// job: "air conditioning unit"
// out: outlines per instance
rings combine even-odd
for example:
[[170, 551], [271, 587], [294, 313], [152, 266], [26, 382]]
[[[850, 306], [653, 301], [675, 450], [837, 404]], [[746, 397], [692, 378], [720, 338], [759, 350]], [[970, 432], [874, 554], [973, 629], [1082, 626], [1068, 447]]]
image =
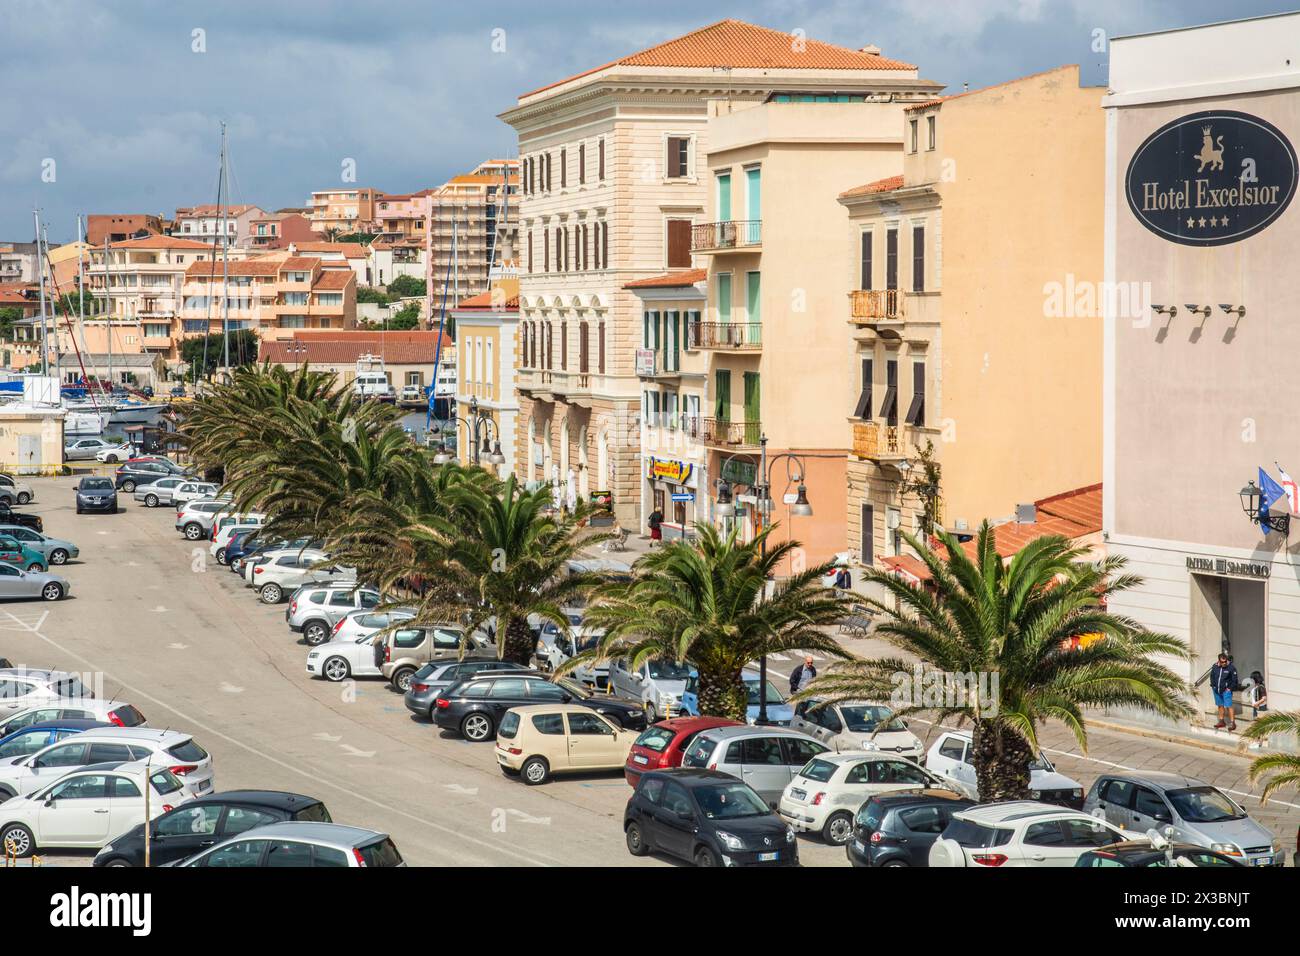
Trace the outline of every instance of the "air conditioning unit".
[[896, 510], [888, 510], [886, 516], [886, 524], [888, 530], [897, 530], [901, 525], [901, 513]]

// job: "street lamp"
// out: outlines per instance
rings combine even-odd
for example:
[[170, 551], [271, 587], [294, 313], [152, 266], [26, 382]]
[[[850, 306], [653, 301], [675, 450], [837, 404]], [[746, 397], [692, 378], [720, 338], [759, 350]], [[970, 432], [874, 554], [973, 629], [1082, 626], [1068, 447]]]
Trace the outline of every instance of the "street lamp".
[[[1252, 523], [1258, 523], [1269, 531], [1277, 531], [1285, 536], [1289, 534], [1289, 514], [1274, 515], [1267, 509], [1262, 508], [1263, 491], [1251, 479], [1247, 485], [1240, 490], [1239, 494], [1244, 512]], [[1286, 500], [1285, 496], [1278, 500]]]
[[[808, 498], [804, 480], [807, 470], [806, 464], [800, 456], [787, 452], [775, 456], [769, 461], [767, 453], [767, 437], [763, 433], [760, 437], [760, 462], [754, 490], [763, 530], [769, 528], [772, 505], [771, 494], [771, 469], [778, 461], [785, 460], [787, 464], [787, 485], [798, 481], [796, 501], [791, 505], [791, 516], [812, 517], [813, 510]], [[730, 484], [724, 479], [719, 479], [717, 501], [715, 505], [715, 513], [722, 517], [730, 517], [735, 515], [734, 495]], [[755, 725], [768, 725], [767, 702], [767, 655], [760, 656], [759, 699], [759, 712], [755, 719]], [[733, 454], [723, 461], [719, 469], [720, 474], [726, 468], [727, 464], [739, 456]], [[766, 537], [760, 543], [760, 554], [766, 556]], [[791, 466], [797, 467], [797, 472], [791, 472]]]
[[[473, 464], [478, 465], [484, 461], [494, 465], [504, 464], [506, 459], [502, 451], [497, 424], [488, 413], [480, 412], [476, 397], [471, 397], [468, 419], [453, 415], [452, 420], [464, 425], [471, 434], [470, 446], [473, 454]], [[454, 458], [444, 448], [433, 457], [434, 464], [446, 464]], [[492, 440], [491, 432], [495, 432], [496, 438]]]

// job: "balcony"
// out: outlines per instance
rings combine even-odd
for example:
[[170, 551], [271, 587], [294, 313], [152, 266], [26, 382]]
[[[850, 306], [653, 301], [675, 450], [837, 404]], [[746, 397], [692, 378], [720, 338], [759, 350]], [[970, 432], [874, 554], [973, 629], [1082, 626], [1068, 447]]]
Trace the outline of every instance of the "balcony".
[[901, 290], [891, 289], [887, 290], [857, 290], [850, 292], [850, 317], [855, 324], [877, 325], [881, 323], [897, 322], [901, 323], [904, 317], [904, 294]]
[[639, 378], [658, 380], [666, 380], [679, 379], [681, 375], [680, 368], [666, 368], [665, 357], [661, 352], [652, 348], [638, 348], [636, 352], [636, 373]]
[[584, 371], [573, 371], [557, 370], [549, 373], [552, 379], [551, 392], [558, 397], [573, 399], [582, 397], [591, 394], [593, 375]]
[[852, 454], [858, 458], [884, 464], [894, 463], [906, 459], [908, 455], [904, 433], [907, 426], [890, 425], [885, 423], [872, 421], [853, 422], [853, 435]]
[[757, 322], [748, 323], [734, 322], [695, 322], [689, 326], [689, 347], [693, 349], [739, 351], [755, 351], [762, 349], [762, 324]]
[[762, 425], [760, 421], [733, 421], [714, 418], [701, 419], [700, 440], [707, 446], [723, 449], [734, 450], [755, 449], [759, 447], [759, 440], [762, 433]]
[[692, 225], [691, 248], [692, 253], [715, 253], [760, 251], [762, 240], [762, 220], [728, 220], [716, 222]]

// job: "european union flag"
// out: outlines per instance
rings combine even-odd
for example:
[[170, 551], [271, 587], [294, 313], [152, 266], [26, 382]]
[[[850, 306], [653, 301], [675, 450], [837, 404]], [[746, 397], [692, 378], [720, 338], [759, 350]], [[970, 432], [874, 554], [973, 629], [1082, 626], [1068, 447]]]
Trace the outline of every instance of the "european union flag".
[[1267, 520], [1272, 508], [1278, 501], [1286, 499], [1286, 493], [1282, 486], [1259, 466], [1259, 485], [1261, 492], [1259, 510], [1259, 519], [1265, 535], [1271, 530]]

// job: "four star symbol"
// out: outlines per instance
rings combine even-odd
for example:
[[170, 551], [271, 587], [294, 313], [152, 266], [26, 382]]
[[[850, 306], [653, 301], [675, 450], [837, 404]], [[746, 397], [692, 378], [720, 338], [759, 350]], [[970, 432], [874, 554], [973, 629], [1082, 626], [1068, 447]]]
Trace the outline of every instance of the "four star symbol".
[[[1189, 230], [1198, 227], [1203, 228], [1207, 225], [1207, 221], [1203, 216], [1199, 220], [1193, 217], [1189, 217], [1186, 221], [1186, 226]], [[1208, 225], [1212, 227], [1225, 226], [1229, 225], [1229, 219], [1226, 215], [1222, 217], [1211, 217], [1208, 221]]]

